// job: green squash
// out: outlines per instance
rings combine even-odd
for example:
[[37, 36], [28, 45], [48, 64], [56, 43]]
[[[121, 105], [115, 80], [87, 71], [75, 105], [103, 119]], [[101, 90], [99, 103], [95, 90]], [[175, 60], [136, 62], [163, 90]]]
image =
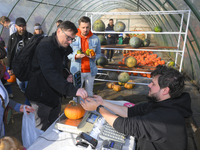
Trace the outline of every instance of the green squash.
[[125, 65], [130, 68], [133, 67], [135, 67], [137, 65], [137, 61], [134, 57], [130, 56], [128, 57], [126, 57], [125, 60]]
[[97, 20], [93, 23], [92, 28], [94, 31], [105, 31], [105, 25], [103, 21], [101, 20]]
[[162, 32], [162, 27], [158, 26], [155, 26], [154, 29], [155, 32]]
[[108, 64], [108, 60], [103, 56], [102, 56], [98, 59], [97, 60], [97, 65], [102, 66], [104, 66]]
[[148, 39], [144, 39], [143, 42], [143, 46], [147, 47], [148, 46], [150, 45], [150, 40]]
[[123, 72], [119, 74], [118, 79], [119, 82], [124, 83], [128, 82], [130, 78], [129, 74], [127, 72]]
[[101, 45], [107, 45], [107, 41], [105, 37], [106, 36], [100, 35], [98, 35], [98, 37], [100, 41]]
[[142, 42], [142, 40], [140, 38], [136, 37], [132, 37], [129, 42], [130, 46], [136, 48], [140, 47]]
[[124, 23], [120, 21], [116, 23], [115, 22], [114, 28], [113, 28], [115, 32], [124, 32], [124, 31], [126, 27]]
[[108, 74], [109, 79], [114, 80], [118, 80], [118, 73], [115, 71], [110, 71], [106, 74]]

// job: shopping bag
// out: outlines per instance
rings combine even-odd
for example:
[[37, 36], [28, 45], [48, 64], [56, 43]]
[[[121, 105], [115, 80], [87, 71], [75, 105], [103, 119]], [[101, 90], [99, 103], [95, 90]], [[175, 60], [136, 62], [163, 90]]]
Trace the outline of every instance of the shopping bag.
[[35, 124], [35, 120], [34, 113], [29, 113], [29, 116], [26, 112], [25, 107], [24, 105], [23, 111], [24, 115], [23, 113], [22, 128], [22, 139], [23, 145], [26, 149], [31, 146], [34, 142], [44, 131], [40, 130], [41, 129], [36, 128]]

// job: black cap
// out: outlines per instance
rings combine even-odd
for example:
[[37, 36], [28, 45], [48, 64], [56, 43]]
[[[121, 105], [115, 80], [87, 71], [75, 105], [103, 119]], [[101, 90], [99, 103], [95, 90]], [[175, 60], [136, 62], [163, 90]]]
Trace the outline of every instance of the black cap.
[[22, 25], [26, 26], [26, 22], [24, 18], [20, 17], [16, 19], [15, 24], [18, 26]]

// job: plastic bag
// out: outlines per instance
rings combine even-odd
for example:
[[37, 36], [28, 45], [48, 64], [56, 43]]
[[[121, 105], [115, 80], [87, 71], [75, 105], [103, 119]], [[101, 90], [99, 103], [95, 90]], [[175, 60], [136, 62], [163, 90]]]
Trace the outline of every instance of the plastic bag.
[[34, 113], [29, 113], [29, 115], [27, 114], [25, 108], [25, 104], [24, 106], [23, 111], [24, 115], [23, 113], [22, 128], [22, 137], [23, 145], [26, 149], [32, 145], [35, 141], [44, 131], [40, 130], [41, 129], [36, 128], [35, 124], [35, 120]]

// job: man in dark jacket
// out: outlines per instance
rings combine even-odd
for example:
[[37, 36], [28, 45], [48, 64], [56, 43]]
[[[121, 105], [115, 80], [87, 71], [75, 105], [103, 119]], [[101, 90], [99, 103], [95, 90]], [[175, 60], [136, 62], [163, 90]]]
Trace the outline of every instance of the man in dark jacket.
[[[136, 145], [136, 150], [187, 150], [187, 137], [186, 130], [185, 119], [192, 115], [191, 105], [191, 101], [189, 93], [183, 92], [184, 88], [184, 76], [178, 71], [172, 68], [169, 68], [165, 66], [157, 66], [156, 70], [152, 72], [153, 77], [152, 82], [148, 85], [149, 89], [149, 102], [136, 105], [134, 107], [128, 108], [124, 106], [115, 105], [103, 100], [100, 96], [94, 96], [95, 100], [91, 98], [87, 98], [88, 101], [85, 101], [82, 105], [84, 109], [92, 111], [93, 110], [97, 110], [106, 120], [106, 121], [118, 131], [127, 135], [135, 136], [137, 142]], [[117, 114], [117, 115], [111, 113], [103, 107], [106, 107]]]
[[[30, 32], [27, 32], [26, 27], [26, 22], [24, 18], [21, 17], [17, 18], [15, 22], [15, 26], [17, 30], [18, 31], [9, 36], [8, 44], [7, 48], [7, 52], [8, 66], [9, 67], [8, 72], [11, 75], [13, 73], [12, 68], [12, 62], [14, 58], [15, 54], [17, 50], [20, 46], [22, 47], [26, 45], [27, 41], [33, 36]], [[17, 79], [16, 80], [19, 87], [24, 94], [25, 90], [25, 89], [27, 85], [27, 81], [23, 81], [23, 82]], [[25, 104], [30, 105], [29, 101], [26, 98]]]
[[[117, 42], [118, 36], [119, 35], [115, 34], [107, 33], [109, 34], [105, 34], [107, 40], [107, 44], [110, 45], [118, 43]], [[107, 52], [106, 56], [109, 62], [110, 61], [115, 61], [111, 58], [113, 57], [114, 50], [107, 50]], [[114, 29], [114, 26], [113, 19], [110, 19], [109, 22], [108, 27], [104, 30], [109, 31], [114, 31], [113, 27]], [[109, 54], [110, 53], [112, 54]]]
[[35, 113], [36, 127], [40, 129], [45, 130], [57, 119], [61, 110], [61, 102], [62, 95], [73, 96], [81, 96], [83, 99], [87, 97], [87, 92], [82, 88], [77, 88], [73, 86], [72, 81], [72, 75], [69, 75], [66, 80], [63, 76], [63, 58], [71, 53], [72, 53], [72, 49], [69, 45], [75, 40], [75, 36], [77, 32], [77, 28], [72, 22], [68, 21], [63, 21], [59, 26], [56, 32], [52, 34], [52, 36], [47, 37], [43, 38], [41, 42], [38, 45], [34, 54], [32, 64], [32, 75], [28, 83], [25, 93], [26, 97], [30, 100], [31, 106], [36, 110]]

